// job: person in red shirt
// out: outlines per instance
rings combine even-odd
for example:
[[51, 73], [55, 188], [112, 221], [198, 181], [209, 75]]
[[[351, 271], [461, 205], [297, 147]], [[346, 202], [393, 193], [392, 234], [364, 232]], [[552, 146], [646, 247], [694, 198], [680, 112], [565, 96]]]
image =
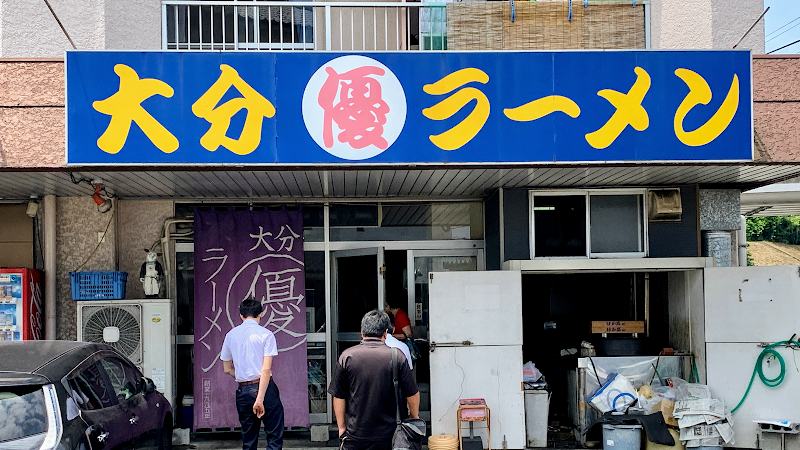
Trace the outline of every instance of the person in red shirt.
[[392, 296], [388, 296], [384, 306], [386, 312], [393, 315], [394, 319], [394, 330], [392, 334], [394, 337], [402, 341], [412, 338], [412, 333], [411, 322], [409, 316], [401, 307], [403, 304], [398, 297]]

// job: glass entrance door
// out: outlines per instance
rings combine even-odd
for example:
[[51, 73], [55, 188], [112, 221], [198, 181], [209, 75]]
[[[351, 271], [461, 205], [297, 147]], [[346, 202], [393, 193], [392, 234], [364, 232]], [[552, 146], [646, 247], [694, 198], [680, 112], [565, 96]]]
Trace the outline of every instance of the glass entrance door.
[[384, 254], [382, 246], [362, 249], [336, 251], [332, 252], [332, 307], [333, 311], [332, 330], [333, 358], [338, 358], [342, 351], [361, 342], [360, 330], [361, 320], [365, 313], [376, 308], [383, 308], [385, 290], [382, 269], [384, 265]]

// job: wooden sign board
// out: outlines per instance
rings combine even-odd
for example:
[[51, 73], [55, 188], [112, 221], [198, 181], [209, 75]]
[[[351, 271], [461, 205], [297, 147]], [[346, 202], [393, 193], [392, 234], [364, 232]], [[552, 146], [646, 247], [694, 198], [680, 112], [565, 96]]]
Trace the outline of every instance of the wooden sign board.
[[613, 333], [645, 333], [645, 321], [592, 321], [592, 334]]

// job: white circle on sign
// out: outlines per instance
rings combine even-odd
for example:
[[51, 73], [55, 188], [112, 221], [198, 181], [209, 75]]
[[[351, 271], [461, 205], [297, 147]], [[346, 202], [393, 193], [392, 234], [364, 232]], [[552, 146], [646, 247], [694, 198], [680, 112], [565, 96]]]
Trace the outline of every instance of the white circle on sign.
[[303, 95], [302, 108], [303, 120], [310, 135], [323, 150], [339, 158], [350, 160], [362, 160], [374, 157], [389, 148], [399, 136], [405, 124], [407, 109], [406, 99], [403, 88], [396, 76], [389, 68], [374, 59], [359, 55], [349, 55], [336, 58], [323, 65], [314, 73], [308, 82]]

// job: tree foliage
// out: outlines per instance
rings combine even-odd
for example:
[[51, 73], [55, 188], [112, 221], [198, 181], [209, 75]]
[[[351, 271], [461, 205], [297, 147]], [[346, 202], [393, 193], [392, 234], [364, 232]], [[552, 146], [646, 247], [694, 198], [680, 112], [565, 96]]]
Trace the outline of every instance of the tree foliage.
[[746, 223], [747, 241], [766, 241], [783, 243], [788, 244], [800, 244], [800, 216], [771, 216], [767, 217], [747, 217]]

